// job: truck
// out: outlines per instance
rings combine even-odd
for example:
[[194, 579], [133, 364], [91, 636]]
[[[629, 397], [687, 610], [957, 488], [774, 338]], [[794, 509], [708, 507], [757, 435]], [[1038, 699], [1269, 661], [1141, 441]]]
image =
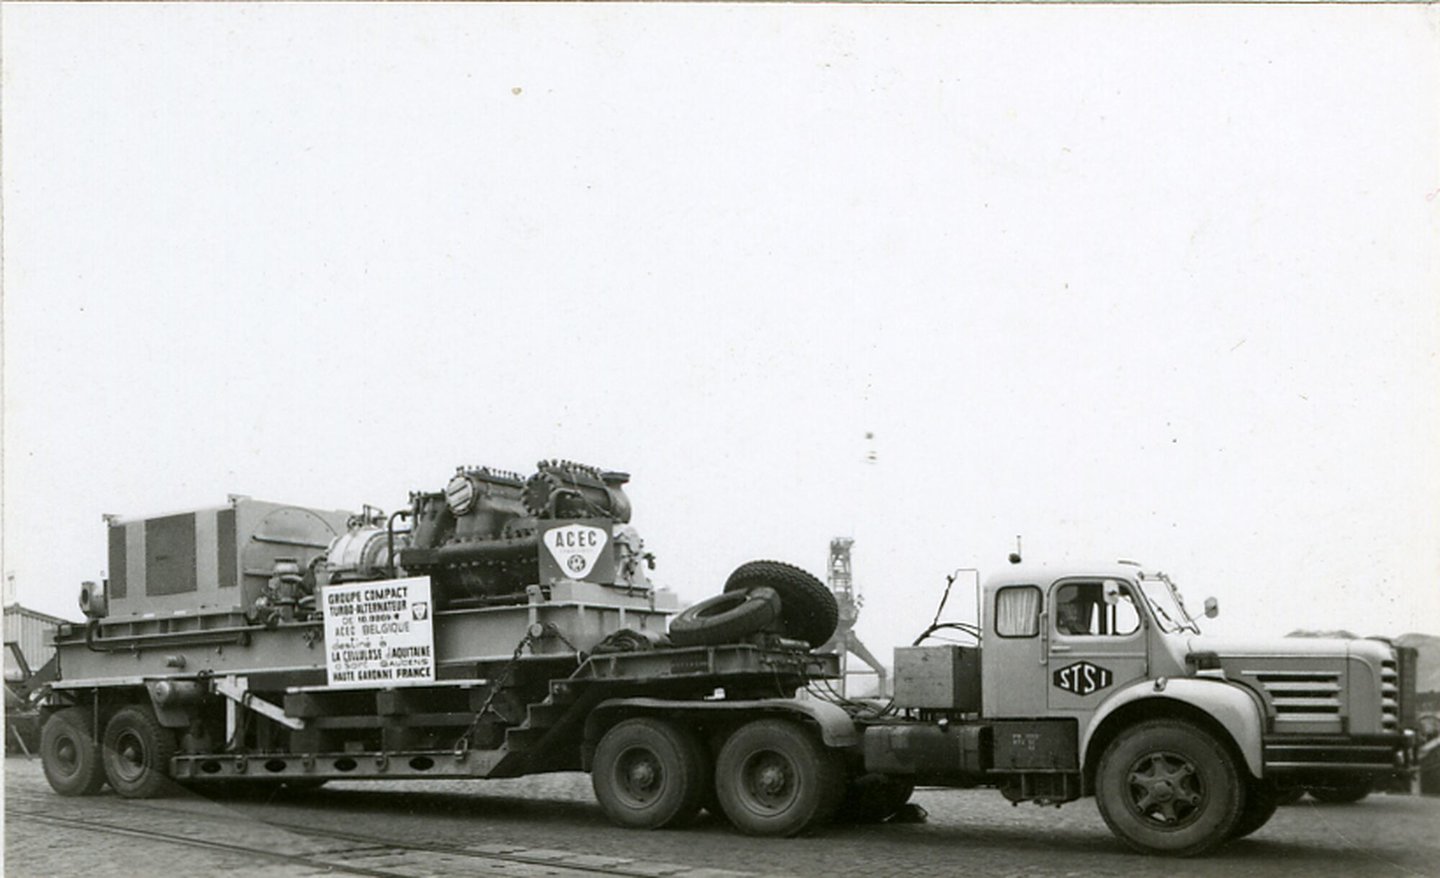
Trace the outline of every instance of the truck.
[[1051, 567], [1012, 563], [976, 583], [977, 623], [936, 621], [895, 657], [893, 699], [861, 701], [833, 695], [840, 659], [821, 650], [838, 623], [835, 597], [807, 571], [779, 561], [751, 561], [736, 568], [716, 595], [680, 610], [676, 594], [650, 580], [655, 560], [631, 523], [626, 474], [565, 461], [542, 461], [531, 474], [461, 466], [441, 491], [418, 491], [395, 513], [331, 511], [233, 497], [222, 507], [146, 518], [107, 517], [109, 577], [80, 586], [85, 621], [58, 630], [55, 677], [42, 694], [41, 756], [46, 778], [60, 795], [161, 796], [180, 788], [219, 793], [238, 784], [313, 787], [334, 779], [510, 778], [557, 771], [588, 771], [600, 809], [619, 827], [680, 827], [708, 809], [751, 836], [793, 836], [842, 819], [883, 821], [903, 811], [915, 787], [993, 788], [1011, 801], [1057, 806], [1093, 796], [1107, 825], [1126, 846], [1151, 855], [1195, 856], [1256, 831], [1271, 817], [1285, 790], [1337, 778], [1378, 778], [1414, 769], [1413, 695], [1396, 651], [1380, 641], [1220, 641], [1203, 636], [1170, 578], [1131, 562]]

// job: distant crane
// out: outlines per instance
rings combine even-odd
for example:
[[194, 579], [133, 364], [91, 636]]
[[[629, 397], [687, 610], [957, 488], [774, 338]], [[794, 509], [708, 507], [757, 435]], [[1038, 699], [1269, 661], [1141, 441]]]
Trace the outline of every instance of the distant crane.
[[828, 585], [837, 600], [839, 618], [835, 634], [821, 647], [820, 652], [838, 655], [840, 659], [840, 695], [846, 696], [849, 671], [848, 658], [852, 654], [870, 667], [870, 671], [861, 670], [852, 672], [859, 674], [875, 674], [878, 682], [876, 695], [886, 697], [888, 688], [888, 673], [884, 665], [877, 660], [853, 630], [863, 603], [863, 596], [855, 591], [851, 569], [851, 548], [855, 541], [844, 536], [831, 539], [828, 572]]

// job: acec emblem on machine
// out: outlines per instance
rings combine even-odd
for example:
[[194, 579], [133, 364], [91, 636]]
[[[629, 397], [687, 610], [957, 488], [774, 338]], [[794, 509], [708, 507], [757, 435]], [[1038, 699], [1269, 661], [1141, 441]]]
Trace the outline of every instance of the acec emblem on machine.
[[608, 541], [608, 534], [602, 528], [579, 524], [573, 524], [552, 529], [544, 534], [544, 543], [554, 560], [577, 579], [583, 578], [591, 571]]

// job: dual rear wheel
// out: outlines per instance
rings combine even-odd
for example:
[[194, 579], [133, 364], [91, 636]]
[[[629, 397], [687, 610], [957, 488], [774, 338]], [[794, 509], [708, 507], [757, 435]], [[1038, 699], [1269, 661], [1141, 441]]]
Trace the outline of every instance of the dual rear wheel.
[[744, 834], [767, 836], [794, 836], [831, 817], [845, 792], [845, 773], [838, 759], [806, 727], [783, 719], [761, 719], [744, 724], [723, 742], [712, 764], [707, 748], [693, 730], [662, 718], [644, 717], [622, 721], [608, 731], [597, 746], [591, 777], [597, 799], [606, 813], [618, 825], [639, 828], [660, 828], [684, 825], [703, 807], [716, 807]]
[[42, 729], [41, 744], [42, 765], [48, 782], [57, 793], [68, 796], [96, 795], [107, 781], [119, 795], [130, 798], [148, 798], [162, 795], [171, 789], [169, 766], [177, 748], [174, 733], [160, 724], [150, 706], [132, 705], [118, 709], [106, 722], [99, 743], [95, 739], [95, 716], [88, 708], [72, 707], [57, 711], [47, 719]]

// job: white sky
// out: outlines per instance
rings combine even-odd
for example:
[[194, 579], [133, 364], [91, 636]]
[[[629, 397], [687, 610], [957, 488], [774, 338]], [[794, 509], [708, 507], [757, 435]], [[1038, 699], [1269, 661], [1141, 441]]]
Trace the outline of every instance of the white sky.
[[773, 556], [823, 573], [830, 536], [855, 536], [855, 575], [868, 600], [858, 631], [881, 656], [928, 624], [949, 570], [998, 566], [1022, 534], [1028, 561], [1137, 558], [1173, 574], [1192, 598], [1220, 597], [1220, 634], [1279, 634], [1297, 627], [1440, 632], [1440, 39], [1435, 10], [1416, 7], [295, 6], [3, 6], [4, 329], [4, 563], [27, 606], [77, 618], [78, 582], [104, 572], [103, 512], [139, 515], [222, 504], [227, 493], [336, 508], [403, 505], [409, 489], [439, 489], [458, 463], [526, 470], [545, 456], [631, 471], [637, 525], [660, 560], [656, 576], [690, 602], [712, 594], [740, 561]]

